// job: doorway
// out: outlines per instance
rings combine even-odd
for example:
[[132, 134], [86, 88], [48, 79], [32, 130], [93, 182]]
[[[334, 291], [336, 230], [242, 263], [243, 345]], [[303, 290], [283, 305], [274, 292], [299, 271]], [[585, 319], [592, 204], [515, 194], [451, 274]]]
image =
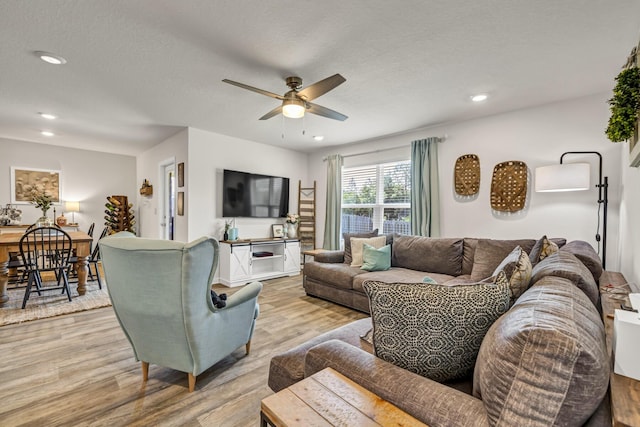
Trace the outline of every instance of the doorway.
[[161, 238], [167, 240], [174, 240], [175, 210], [175, 160], [171, 160], [170, 162], [161, 164], [162, 177], [163, 175], [162, 184], [163, 188], [162, 195], [162, 209], [160, 225], [161, 227]]

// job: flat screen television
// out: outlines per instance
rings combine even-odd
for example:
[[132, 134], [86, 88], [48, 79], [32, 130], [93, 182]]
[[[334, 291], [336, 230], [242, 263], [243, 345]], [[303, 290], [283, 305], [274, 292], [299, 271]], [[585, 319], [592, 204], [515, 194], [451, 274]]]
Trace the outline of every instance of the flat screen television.
[[223, 173], [223, 217], [239, 217], [272, 218], [286, 217], [289, 204], [289, 178], [255, 174], [225, 169]]

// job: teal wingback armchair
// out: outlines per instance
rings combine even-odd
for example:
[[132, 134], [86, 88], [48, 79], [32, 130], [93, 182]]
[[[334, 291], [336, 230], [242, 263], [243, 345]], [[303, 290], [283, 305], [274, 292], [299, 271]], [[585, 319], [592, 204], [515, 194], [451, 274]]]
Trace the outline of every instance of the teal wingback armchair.
[[259, 310], [257, 299], [263, 285], [258, 282], [251, 283], [229, 296], [226, 307], [219, 309], [213, 305], [210, 295], [210, 287], [218, 262], [219, 251], [218, 242], [214, 239], [204, 237], [189, 243], [138, 238], [126, 231], [102, 239], [100, 243], [102, 259], [108, 290], [116, 316], [133, 349], [136, 359], [142, 362], [143, 381], [147, 380], [149, 363], [155, 364], [188, 373], [190, 393], [195, 389], [196, 376], [245, 344], [247, 355], [250, 349], [250, 342]]

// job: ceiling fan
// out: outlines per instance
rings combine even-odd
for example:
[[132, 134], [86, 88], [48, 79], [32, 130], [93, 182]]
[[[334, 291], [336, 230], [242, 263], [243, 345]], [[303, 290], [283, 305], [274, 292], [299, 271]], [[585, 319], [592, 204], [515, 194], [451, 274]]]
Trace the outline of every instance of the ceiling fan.
[[302, 78], [293, 76], [286, 78], [286, 85], [291, 89], [283, 95], [280, 95], [241, 83], [226, 79], [222, 79], [223, 82], [256, 92], [282, 101], [282, 105], [278, 106], [261, 117], [260, 120], [265, 120], [281, 113], [286, 117], [293, 118], [299, 118], [304, 116], [305, 111], [328, 118], [343, 121], [349, 117], [331, 109], [310, 102], [310, 101], [323, 95], [347, 80], [339, 74], [335, 74], [300, 90], [302, 86]]

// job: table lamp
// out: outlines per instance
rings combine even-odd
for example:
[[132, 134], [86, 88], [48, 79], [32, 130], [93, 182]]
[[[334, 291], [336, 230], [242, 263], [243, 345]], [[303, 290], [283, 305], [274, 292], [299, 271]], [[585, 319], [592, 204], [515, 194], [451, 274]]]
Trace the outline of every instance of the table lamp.
[[65, 203], [65, 211], [67, 212], [71, 212], [72, 214], [72, 223], [70, 224], [77, 225], [75, 221], [75, 212], [80, 212], [79, 207], [79, 202], [75, 201], [68, 201], [66, 202]]

